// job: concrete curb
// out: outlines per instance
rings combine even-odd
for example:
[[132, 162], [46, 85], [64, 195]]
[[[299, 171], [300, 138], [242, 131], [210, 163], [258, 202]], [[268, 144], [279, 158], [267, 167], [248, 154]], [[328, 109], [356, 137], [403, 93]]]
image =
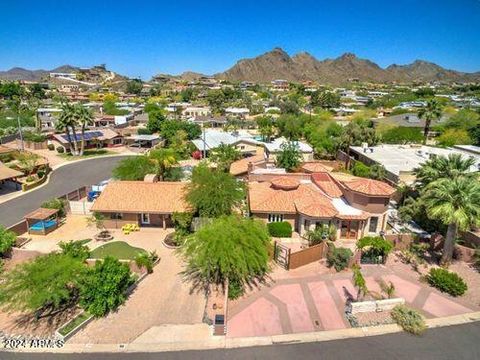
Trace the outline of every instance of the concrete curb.
[[[55, 353], [80, 353], [135, 352], [159, 352], [188, 350], [229, 349], [246, 347], [301, 343], [318, 342], [382, 335], [402, 332], [403, 330], [395, 324], [390, 324], [378, 326], [305, 333], [289, 334], [262, 337], [228, 338], [223, 336], [213, 337], [200, 341], [144, 344], [146, 343], [114, 344], [66, 344], [63, 348], [53, 349], [44, 349], [30, 348], [11, 350], [9, 351], [30, 352]], [[426, 320], [428, 328], [432, 328], [465, 324], [480, 320], [480, 312], [473, 312], [460, 315], [431, 319]]]
[[79, 162], [93, 160], [102, 158], [113, 157], [136, 156], [140, 154], [111, 154], [109, 155], [104, 155], [88, 158], [81, 159], [70, 161], [64, 162], [66, 163], [59, 164], [51, 168], [51, 170], [47, 176], [47, 180], [39, 186], [24, 192], [20, 192], [14, 196], [4, 200], [0, 199], [0, 204], [4, 203], [17, 198], [34, 191], [40, 189], [48, 184], [51, 176], [54, 172], [56, 170], [64, 166], [77, 163]]

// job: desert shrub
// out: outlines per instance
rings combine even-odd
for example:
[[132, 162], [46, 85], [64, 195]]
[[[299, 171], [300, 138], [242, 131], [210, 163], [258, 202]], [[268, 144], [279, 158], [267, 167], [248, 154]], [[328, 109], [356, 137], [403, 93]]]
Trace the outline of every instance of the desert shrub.
[[147, 273], [152, 273], [153, 271], [153, 260], [148, 253], [143, 252], [136, 255], [135, 260], [136, 265], [140, 268], [144, 267], [147, 271]]
[[65, 151], [64, 147], [60, 146], [59, 146], [56, 148], [57, 152], [61, 154], [65, 152]]
[[442, 268], [432, 268], [426, 278], [429, 284], [434, 287], [453, 296], [460, 296], [464, 294], [468, 288], [467, 284], [465, 282], [458, 274], [454, 273]]
[[426, 325], [423, 316], [419, 312], [404, 305], [397, 305], [392, 309], [391, 315], [395, 322], [400, 326], [406, 331], [413, 334], [418, 335], [422, 334], [426, 330]]
[[230, 280], [228, 286], [228, 297], [230, 300], [234, 300], [238, 298], [243, 295], [245, 290], [243, 285], [240, 281], [236, 280]]
[[52, 151], [55, 150], [55, 146], [52, 144], [48, 144], [47, 146], [48, 150]]
[[46, 136], [43, 134], [36, 132], [35, 132], [28, 131], [23, 133], [23, 138], [27, 141], [38, 143], [40, 143], [46, 141]]
[[267, 224], [268, 230], [271, 236], [274, 237], [291, 237], [292, 233], [292, 227], [290, 223], [285, 221], [281, 221], [283, 222], [275, 222], [269, 223]]
[[337, 248], [333, 246], [329, 250], [327, 254], [327, 263], [329, 267], [334, 267], [337, 272], [341, 271], [347, 267], [350, 259], [354, 255], [350, 249], [341, 247]]

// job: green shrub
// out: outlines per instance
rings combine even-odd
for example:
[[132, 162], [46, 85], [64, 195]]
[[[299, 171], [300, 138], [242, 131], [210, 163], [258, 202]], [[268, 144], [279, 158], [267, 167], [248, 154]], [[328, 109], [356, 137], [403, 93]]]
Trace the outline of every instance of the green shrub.
[[7, 229], [3, 226], [0, 225], [0, 257], [9, 252], [15, 243], [17, 237], [15, 233]]
[[434, 287], [453, 296], [461, 296], [467, 291], [468, 287], [464, 280], [457, 274], [442, 268], [432, 268], [426, 278], [429, 284]]
[[37, 132], [33, 132], [27, 131], [28, 132], [24, 132], [23, 135], [24, 140], [32, 142], [39, 143], [46, 141], [46, 136], [43, 134]]
[[56, 148], [57, 152], [61, 154], [65, 152], [65, 151], [64, 147], [60, 146], [59, 146]]
[[406, 331], [413, 334], [418, 335], [422, 334], [426, 329], [426, 325], [423, 316], [415, 310], [408, 307], [404, 305], [397, 305], [392, 309], [391, 315], [395, 322], [400, 326]]
[[85, 244], [85, 240], [74, 241], [72, 240], [68, 242], [59, 242], [59, 246], [62, 251], [62, 254], [70, 256], [70, 257], [84, 261], [90, 256], [90, 252], [89, 248]]
[[55, 146], [52, 144], [48, 144], [47, 146], [48, 150], [52, 151], [55, 150]]
[[267, 224], [268, 230], [271, 236], [274, 237], [291, 237], [292, 233], [292, 227], [290, 223], [285, 221], [281, 222], [275, 222], [269, 223]]
[[59, 210], [58, 215], [59, 217], [63, 217], [66, 215], [65, 208], [65, 204], [64, 200], [61, 200], [57, 198], [53, 198], [53, 199], [47, 201], [43, 203], [42, 203], [41, 207], [44, 208], [53, 209], [57, 209]]
[[355, 176], [368, 178], [370, 174], [370, 167], [369, 167], [362, 163], [357, 161], [354, 165], [352, 169], [352, 174]]
[[379, 236], [367, 236], [358, 240], [356, 244], [357, 248], [362, 250], [362, 258], [376, 259], [376, 260], [380, 259], [384, 262], [388, 254], [392, 251], [394, 247], [393, 243]]
[[137, 134], [140, 135], [151, 135], [153, 134], [152, 131], [146, 128], [138, 128], [137, 130]]
[[350, 259], [354, 255], [350, 249], [341, 247], [337, 248], [331, 245], [327, 254], [327, 263], [329, 267], [334, 267], [337, 272], [341, 271], [347, 267]]
[[236, 280], [230, 280], [228, 284], [228, 296], [229, 300], [234, 300], [238, 298], [244, 294], [244, 287], [242, 283], [240, 281]]

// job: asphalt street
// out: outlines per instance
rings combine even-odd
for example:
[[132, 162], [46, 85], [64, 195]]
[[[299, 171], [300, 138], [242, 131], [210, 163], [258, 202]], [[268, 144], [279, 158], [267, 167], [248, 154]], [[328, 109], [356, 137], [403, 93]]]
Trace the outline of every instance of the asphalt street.
[[0, 352], [0, 360], [128, 360], [164, 360], [176, 359], [197, 360], [206, 359], [210, 360], [263, 359], [290, 360], [298, 359], [307, 360], [311, 359], [320, 360], [378, 360], [382, 359], [395, 360], [399, 359], [420, 360], [471, 360], [480, 359], [480, 322], [462, 325], [445, 327], [428, 330], [423, 336], [419, 337], [403, 333], [324, 342], [297, 344], [280, 344], [268, 346], [245, 348], [196, 351], [187, 351], [156, 353], [103, 353], [49, 354], [43, 353], [35, 354], [4, 352]]
[[63, 195], [85, 185], [91, 185], [110, 178], [113, 168], [117, 165], [119, 161], [126, 157], [120, 156], [115, 156], [111, 157], [94, 158], [69, 164], [61, 167], [55, 170], [51, 173], [49, 182], [45, 185], [35, 190], [1, 204], [0, 205], [0, 224], [6, 226], [10, 226], [22, 220], [23, 216], [39, 207], [45, 201], [55, 197]]

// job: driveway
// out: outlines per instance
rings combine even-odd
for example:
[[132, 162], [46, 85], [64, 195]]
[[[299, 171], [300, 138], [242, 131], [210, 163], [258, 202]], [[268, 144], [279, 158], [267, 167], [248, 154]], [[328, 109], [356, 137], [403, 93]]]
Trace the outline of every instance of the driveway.
[[[351, 272], [342, 272], [337, 274], [325, 274], [313, 276], [306, 274], [302, 277], [282, 278], [235, 302], [229, 307], [228, 336], [233, 337], [263, 336], [315, 331], [340, 329], [350, 327], [344, 315], [345, 304], [349, 298], [355, 298], [356, 292], [351, 279]], [[407, 304], [419, 310], [428, 318], [441, 317], [479, 311], [479, 306], [467, 303], [461, 299], [455, 299], [439, 292], [429, 286], [394, 272], [383, 266], [373, 266], [363, 265], [362, 269], [369, 291], [381, 293], [378, 281], [392, 282], [395, 287], [395, 296], [404, 298]]]
[[55, 197], [63, 195], [76, 189], [82, 186], [94, 184], [111, 177], [112, 171], [120, 161], [128, 156], [111, 156], [113, 157], [94, 158], [77, 162], [63, 166], [55, 170], [51, 173], [49, 182], [45, 185], [33, 191], [0, 204], [0, 224], [6, 226], [10, 226], [22, 220], [23, 216], [39, 207], [45, 201]]

